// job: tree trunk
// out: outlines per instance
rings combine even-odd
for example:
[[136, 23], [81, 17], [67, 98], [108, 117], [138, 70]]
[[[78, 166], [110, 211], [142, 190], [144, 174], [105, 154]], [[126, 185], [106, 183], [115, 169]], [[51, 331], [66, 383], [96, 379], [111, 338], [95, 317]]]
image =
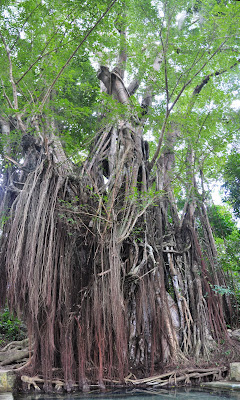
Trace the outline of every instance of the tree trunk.
[[[22, 312], [35, 342], [31, 362], [31, 373], [41, 372], [45, 378], [45, 390], [50, 390], [49, 382], [53, 379], [53, 369], [57, 368], [64, 377], [66, 391], [72, 391], [77, 380], [78, 387], [86, 391], [89, 383], [97, 383], [102, 389], [108, 380], [118, 380], [123, 382], [130, 370], [138, 374], [153, 374], [155, 370], [170, 363], [185, 362], [192, 356], [200, 357], [207, 352], [207, 341], [210, 334], [216, 341], [226, 332], [221, 299], [213, 293], [211, 286], [217, 281], [214, 264], [209, 274], [195, 224], [196, 204], [189, 199], [180, 222], [172, 187], [172, 173], [174, 166], [174, 146], [178, 131], [169, 129], [165, 148], [154, 171], [149, 172], [148, 145], [143, 139], [144, 120], [130, 114], [127, 121], [124, 117], [116, 123], [105, 129], [97, 136], [90, 155], [82, 168], [80, 177], [75, 174], [71, 163], [67, 160], [53, 126], [51, 140], [55, 140], [53, 145], [47, 140], [40, 145], [33, 137], [26, 137], [23, 146], [25, 153], [24, 169], [18, 181], [22, 186], [10, 206], [2, 237], [1, 270], [1, 287], [7, 288], [7, 296], [12, 308]], [[98, 75], [109, 95], [130, 112], [129, 94], [123, 82], [123, 74], [102, 66]], [[214, 252], [214, 243], [207, 223], [205, 240]], [[207, 222], [203, 215], [202, 224]], [[6, 210], [6, 201], [2, 201]]]

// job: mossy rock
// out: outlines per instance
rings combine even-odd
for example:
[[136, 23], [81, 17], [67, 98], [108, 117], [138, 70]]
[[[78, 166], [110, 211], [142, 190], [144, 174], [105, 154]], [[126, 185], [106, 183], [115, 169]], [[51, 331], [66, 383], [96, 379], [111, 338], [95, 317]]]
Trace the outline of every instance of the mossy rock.
[[16, 374], [13, 371], [9, 370], [0, 370], [0, 393], [7, 392], [12, 392], [15, 382], [16, 378]]

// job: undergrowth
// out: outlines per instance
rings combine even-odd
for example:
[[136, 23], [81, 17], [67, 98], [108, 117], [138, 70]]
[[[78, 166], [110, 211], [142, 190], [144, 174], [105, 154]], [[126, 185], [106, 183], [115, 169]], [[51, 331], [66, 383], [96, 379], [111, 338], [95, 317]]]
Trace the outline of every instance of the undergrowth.
[[21, 340], [25, 338], [26, 336], [26, 328], [23, 322], [21, 321], [16, 317], [9, 311], [8, 307], [5, 307], [3, 311], [1, 312], [0, 313], [0, 347], [7, 343], [8, 342], [16, 340]]

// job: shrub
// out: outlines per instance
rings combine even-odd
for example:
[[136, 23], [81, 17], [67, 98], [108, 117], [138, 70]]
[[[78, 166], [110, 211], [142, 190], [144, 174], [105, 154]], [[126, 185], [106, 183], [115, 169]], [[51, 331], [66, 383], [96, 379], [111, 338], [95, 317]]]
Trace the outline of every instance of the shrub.
[[26, 328], [22, 321], [21, 321], [11, 313], [10, 312], [8, 308], [7, 307], [1, 312], [0, 313], [0, 345], [6, 342], [16, 340], [21, 340], [25, 338], [26, 336]]

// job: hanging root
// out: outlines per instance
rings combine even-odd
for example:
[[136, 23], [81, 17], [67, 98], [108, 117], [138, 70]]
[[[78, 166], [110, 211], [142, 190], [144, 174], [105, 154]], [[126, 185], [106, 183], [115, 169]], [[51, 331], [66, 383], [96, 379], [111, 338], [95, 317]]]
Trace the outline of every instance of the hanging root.
[[[129, 372], [130, 367], [151, 376], [158, 367], [169, 363], [185, 362], [195, 349], [197, 355], [203, 352], [207, 331], [217, 311], [217, 306], [211, 305], [212, 316], [207, 314], [207, 304], [202, 295], [207, 273], [198, 242], [191, 230], [182, 228], [177, 234], [167, 220], [167, 209], [162, 200], [155, 206], [149, 209], [150, 200], [146, 199], [137, 186], [139, 161], [134, 160], [134, 152], [131, 148], [123, 160], [118, 154], [118, 175], [108, 193], [101, 194], [98, 184], [99, 175], [90, 174], [79, 179], [59, 175], [51, 161], [44, 161], [26, 179], [23, 188], [14, 201], [3, 233], [0, 265], [5, 271], [5, 282], [8, 288], [8, 297], [11, 308], [22, 311], [34, 343], [28, 368], [29, 373], [37, 376], [30, 378], [25, 376], [22, 380], [29, 388], [33, 386], [36, 390], [43, 384], [45, 390], [59, 390], [63, 388], [68, 391], [78, 389], [87, 390], [92, 382], [102, 389], [108, 381], [115, 382], [164, 386], [206, 378], [212, 379], [219, 373], [217, 369], [176, 371], [142, 380], [124, 378]], [[204, 266], [203, 277], [199, 273], [200, 266]], [[133, 166], [135, 172], [130, 179]], [[213, 330], [220, 328], [219, 322]], [[54, 372], [59, 371], [57, 380]], [[127, 170], [129, 176], [124, 176]]]

